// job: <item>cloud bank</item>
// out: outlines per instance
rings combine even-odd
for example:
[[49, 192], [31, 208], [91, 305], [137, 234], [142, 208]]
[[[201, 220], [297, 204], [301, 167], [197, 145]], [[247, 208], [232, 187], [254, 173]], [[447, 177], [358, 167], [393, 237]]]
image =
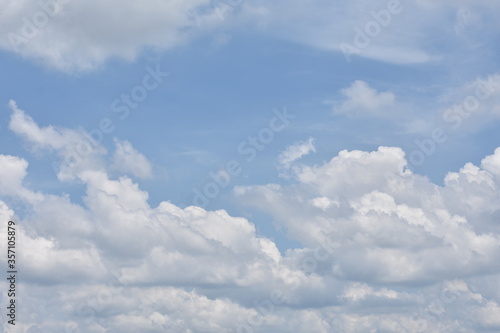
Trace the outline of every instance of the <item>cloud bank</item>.
[[[500, 265], [497, 260], [500, 253], [500, 147], [476, 165], [468, 162], [461, 170], [448, 172], [442, 187], [410, 171], [403, 151], [395, 147], [380, 147], [375, 152], [343, 151], [321, 165], [300, 164], [299, 157], [314, 149], [311, 140], [289, 148], [282, 158], [292, 167], [290, 185], [267, 184], [234, 188], [236, 198], [267, 213], [301, 246], [282, 253], [271, 239], [258, 235], [254, 223], [244, 218], [231, 216], [224, 210], [210, 211], [194, 206], [181, 208], [165, 200], [155, 207], [148, 203], [148, 194], [129, 176], [112, 177], [113, 159], [109, 160], [103, 146], [85, 157], [78, 166], [71, 166], [65, 158], [66, 142], [77, 144], [83, 139], [76, 130], [41, 126], [12, 103], [10, 128], [37, 153], [50, 154], [67, 177], [59, 177], [62, 186], [75, 179], [85, 191], [80, 204], [66, 194], [49, 194], [30, 187], [26, 180], [30, 158], [0, 154], [0, 220], [17, 220], [19, 239], [19, 262], [22, 267], [21, 321], [14, 332], [280, 332], [454, 332], [500, 331]], [[116, 140], [115, 156], [143, 156], [128, 143]], [[5, 245], [6, 229], [0, 230], [1, 247]], [[135, 173], [143, 174], [145, 169], [132, 164]], [[0, 284], [5, 291], [6, 282]]]

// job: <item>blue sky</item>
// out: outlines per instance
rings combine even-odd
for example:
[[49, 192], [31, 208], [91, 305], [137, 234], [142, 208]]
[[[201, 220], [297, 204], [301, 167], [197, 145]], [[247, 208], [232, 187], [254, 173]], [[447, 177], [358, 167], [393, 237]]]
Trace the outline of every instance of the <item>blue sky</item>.
[[[332, 1], [276, 2], [254, 1], [159, 0], [148, 2], [53, 1], [4, 3], [0, 21], [0, 186], [0, 217], [17, 220], [26, 244], [20, 245], [26, 288], [34, 294], [20, 296], [23, 301], [44, 305], [43, 295], [59, 291], [50, 302], [61, 314], [43, 323], [43, 311], [20, 312], [18, 328], [3, 324], [7, 332], [48, 332], [75, 325], [85, 332], [269, 332], [307, 332], [312, 326], [316, 332], [457, 332], [457, 319], [462, 333], [500, 330], [500, 289], [498, 283], [499, 228], [499, 152], [500, 88], [498, 36], [500, 28], [495, 16], [500, 7], [495, 1]], [[188, 296], [199, 310], [219, 302], [229, 317], [210, 311], [203, 327], [194, 320], [190, 309], [156, 305], [153, 287], [172, 301]], [[51, 282], [46, 268], [31, 265], [30, 250], [39, 253], [38, 261], [56, 260], [63, 277]], [[85, 285], [90, 296], [104, 290], [114, 295], [105, 305], [71, 291], [70, 285]], [[413, 313], [427, 312], [436, 299], [444, 303], [444, 310], [417, 322]], [[325, 260], [319, 260], [315, 249], [324, 242], [335, 244]], [[129, 296], [105, 283], [111, 274], [130, 290]], [[118, 300], [132, 301], [148, 294], [141, 308], [120, 307]], [[273, 290], [284, 290], [287, 297], [279, 304], [269, 297]], [[74, 310], [83, 303], [93, 311], [90, 319]], [[274, 310], [262, 313], [256, 302], [272, 302]], [[449, 304], [440, 298], [444, 289], [456, 296]], [[134, 241], [135, 232], [144, 238], [128, 250], [124, 246]], [[228, 162], [236, 166], [239, 175], [229, 175]], [[309, 272], [304, 263], [316, 261], [317, 266]], [[84, 154], [79, 149], [90, 143], [91, 150]], [[475, 313], [476, 318], [463, 318], [463, 312]], [[145, 231], [132, 231], [134, 221]], [[300, 287], [289, 286], [299, 276]], [[347, 54], [345, 44], [358, 51]], [[440, 257], [438, 268], [429, 260]], [[100, 142], [88, 141], [89, 132]], [[82, 274], [85, 264], [93, 271]], [[208, 200], [195, 198], [199, 192]], [[257, 325], [247, 318], [263, 321]]]

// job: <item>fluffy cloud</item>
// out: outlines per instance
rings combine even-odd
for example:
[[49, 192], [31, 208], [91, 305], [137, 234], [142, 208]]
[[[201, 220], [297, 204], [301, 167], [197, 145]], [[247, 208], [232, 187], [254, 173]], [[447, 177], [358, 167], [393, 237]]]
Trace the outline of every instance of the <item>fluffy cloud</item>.
[[201, 28], [208, 28], [222, 21], [209, 0], [191, 0], [187, 1], [173, 0], [166, 1], [156, 0], [146, 4], [127, 1], [94, 1], [66, 0], [20, 1], [13, 4], [5, 0], [0, 2], [0, 6], [4, 9], [0, 15], [5, 33], [0, 40], [0, 47], [18, 53], [24, 57], [37, 60], [49, 66], [68, 72], [88, 71], [95, 68], [111, 57], [117, 57], [132, 61], [146, 48], [164, 50], [181, 44], [190, 38]]
[[[442, 290], [450, 290], [449, 282], [458, 278], [466, 286], [477, 277], [487, 274], [498, 276], [500, 268], [496, 259], [500, 252], [500, 236], [497, 222], [500, 212], [500, 184], [497, 171], [500, 149], [484, 159], [479, 167], [469, 163], [457, 172], [450, 172], [446, 177], [444, 187], [433, 184], [428, 179], [409, 172], [403, 151], [397, 148], [381, 147], [376, 152], [344, 151], [323, 165], [311, 167], [304, 165], [294, 169], [299, 185], [285, 187], [274, 184], [258, 186], [238, 187], [235, 192], [246, 202], [268, 212], [290, 237], [303, 243], [306, 249], [290, 251], [289, 257], [295, 265], [318, 275], [340, 281], [364, 281], [347, 286], [340, 298], [348, 302], [372, 304], [410, 302], [415, 312], [408, 318], [400, 317], [397, 321], [388, 314], [387, 331], [453, 331], [458, 328], [452, 324], [452, 320], [460, 320], [464, 307], [479, 308], [487, 314], [486, 304], [493, 303], [487, 308], [494, 312], [498, 303], [498, 284], [494, 283], [489, 290], [490, 298], [480, 295], [475, 298], [485, 299], [477, 304], [468, 290], [454, 290], [453, 302], [435, 292], [435, 300], [421, 300], [413, 288], [418, 285], [441, 286]], [[358, 324], [344, 331], [360, 332], [372, 329], [381, 329], [379, 316], [361, 316], [350, 313], [351, 319]], [[466, 315], [459, 326], [473, 331], [495, 326], [492, 313], [483, 320]], [[374, 286], [397, 286], [408, 287], [404, 293], [389, 288], [376, 291]], [[439, 310], [436, 321], [428, 321], [423, 317]], [[433, 309], [435, 301], [444, 309]], [[421, 322], [409, 323], [418, 317]]]
[[[60, 160], [57, 166], [58, 176], [61, 180], [74, 179], [81, 170], [104, 170], [107, 162], [105, 158], [107, 151], [102, 145], [82, 129], [74, 130], [59, 128], [53, 126], [41, 127], [36, 124], [33, 119], [17, 106], [16, 101], [10, 101], [9, 105], [12, 111], [9, 128], [27, 142], [33, 151], [48, 150], [54, 152], [59, 156]], [[111, 170], [134, 176], [138, 178], [152, 178], [152, 166], [145, 156], [139, 152], [127, 141], [121, 141], [115, 138], [115, 150], [109, 162]]]
[[26, 169], [28, 165], [27, 161], [13, 156], [4, 155], [0, 155], [0, 194], [5, 195], [16, 193], [22, 188], [21, 184], [23, 179], [26, 175]]
[[114, 140], [116, 148], [114, 155], [113, 154], [112, 168], [125, 173], [129, 173], [139, 178], [148, 178], [152, 177], [152, 167], [146, 157], [133, 148], [129, 141], [120, 141], [116, 139]]
[[58, 174], [59, 179], [65, 180], [74, 178], [77, 173], [83, 170], [92, 169], [103, 169], [105, 163], [103, 159], [103, 155], [107, 154], [106, 149], [82, 130], [75, 130], [62, 128], [58, 128], [53, 126], [41, 127], [36, 124], [33, 119], [17, 106], [15, 101], [8, 102], [12, 112], [9, 124], [9, 128], [28, 143], [33, 151], [43, 151], [47, 150], [56, 153], [60, 159]]
[[[267, 185], [240, 187], [235, 190], [238, 198], [267, 212], [302, 246], [281, 253], [271, 239], [257, 235], [255, 225], [247, 219], [231, 216], [225, 210], [210, 211], [194, 206], [182, 208], [166, 201], [153, 208], [148, 201], [148, 194], [128, 177], [110, 177], [107, 163], [98, 168], [90, 165], [73, 170], [73, 175], [85, 189], [81, 203], [73, 202], [69, 196], [39, 193], [24, 183], [29, 162], [16, 156], [0, 155], [0, 182], [7, 190], [0, 192], [0, 220], [16, 220], [19, 239], [19, 261], [24, 283], [18, 301], [24, 305], [17, 332], [106, 332], [166, 332], [362, 332], [378, 330], [388, 332], [474, 332], [500, 329], [497, 318], [500, 301], [499, 277], [500, 231], [498, 224], [500, 201], [500, 147], [477, 166], [470, 164], [447, 175], [442, 187], [408, 170], [403, 150], [384, 146], [373, 152], [343, 151], [326, 163], [313, 166], [298, 164], [297, 157], [312, 149], [296, 149], [307, 142], [289, 149], [288, 159], [293, 163], [294, 185]], [[65, 146], [57, 143], [61, 137], [76, 135], [77, 131], [39, 126], [25, 114], [14, 108], [11, 128], [30, 142], [54, 150], [60, 159]], [[0, 230], [1, 247], [5, 245], [6, 228]], [[28, 208], [18, 210], [18, 201]], [[0, 286], [5, 291], [6, 282], [1, 281]]]
[[[423, 177], [413, 174], [407, 169], [404, 154], [400, 149], [382, 147], [376, 152], [344, 151], [323, 166], [295, 168], [296, 178], [303, 186], [293, 188], [293, 196], [283, 194], [292, 190], [275, 185], [260, 186], [236, 189], [244, 199], [273, 214], [277, 222], [281, 223], [293, 238], [313, 249], [319, 240], [330, 245], [335, 252], [331, 257], [332, 275], [339, 279], [369, 280], [375, 283], [393, 282], [410, 284], [424, 281], [433, 282], [462, 275], [477, 274], [487, 271], [495, 272], [500, 268], [494, 259], [500, 250], [500, 237], [495, 233], [490, 233], [495, 227], [494, 222], [499, 210], [498, 178], [487, 170], [468, 164], [458, 172], [447, 174], [444, 189], [431, 183]], [[498, 156], [498, 149], [495, 154], [485, 159], [484, 168], [492, 169]]]
[[33, 119], [17, 106], [18, 105], [14, 100], [9, 101], [9, 106], [13, 112], [12, 113], [9, 128], [18, 135], [30, 142], [34, 144], [35, 148], [61, 149], [64, 147], [81, 140], [82, 136], [75, 131], [64, 129], [59, 129], [52, 126], [41, 128], [35, 123]]
[[[30, 207], [20, 223], [18, 217], [18, 233], [23, 245], [20, 261], [27, 266], [23, 271], [33, 290], [45, 284], [56, 285], [67, 292], [57, 293], [61, 306], [76, 293], [67, 287], [76, 283], [88, 285], [89, 293], [83, 293], [80, 297], [85, 298], [101, 289], [109, 275], [116, 274], [119, 284], [127, 286], [127, 290], [136, 290], [136, 295], [128, 298], [129, 307], [123, 315], [112, 311], [108, 314], [106, 326], [121, 330], [142, 327], [156, 332], [166, 328], [202, 331], [231, 331], [237, 324], [232, 316], [238, 313], [237, 306], [223, 299], [243, 288], [256, 291], [256, 295], [265, 295], [271, 287], [265, 283], [286, 277], [291, 271], [281, 264], [281, 255], [275, 244], [268, 239], [256, 236], [254, 225], [245, 219], [232, 217], [224, 211], [209, 212], [199, 207], [180, 208], [165, 201], [155, 208], [148, 205], [148, 195], [127, 177], [112, 180], [105, 171], [90, 166], [74, 169], [74, 175], [86, 188], [83, 207], [71, 202], [68, 197], [34, 192], [22, 184], [28, 163], [24, 160], [14, 156], [0, 155], [0, 183], [6, 186], [2, 196], [10, 200], [17, 197]], [[31, 142], [58, 152], [66, 147], [57, 143], [66, 133], [77, 133], [51, 127], [41, 128], [29, 116], [14, 108], [10, 127]], [[221, 300], [211, 301], [195, 292], [191, 292], [192, 300], [186, 300], [186, 296], [180, 296], [187, 309], [179, 310], [186, 319], [185, 323], [180, 322], [177, 315], [166, 308], [156, 308], [159, 292], [189, 295], [181, 289], [163, 289], [163, 285], [229, 289], [218, 294]], [[58, 330], [73, 322], [64, 317], [42, 325], [42, 317], [35, 317], [33, 324], [42, 332]], [[144, 313], [135, 312], [134, 300], [145, 291], [144, 286], [158, 286], [147, 290], [157, 298], [145, 299]], [[215, 312], [207, 312], [207, 317], [213, 317], [213, 324], [206, 323], [199, 314], [195, 322], [187, 319], [193, 316], [186, 311], [203, 311], [214, 306]], [[76, 308], [61, 311], [70, 318], [80, 318], [86, 311]], [[92, 325], [79, 324], [84, 331], [100, 331], [99, 323], [93, 321]], [[0, 202], [5, 220], [13, 219], [12, 212], [4, 202]], [[240, 315], [243, 319], [253, 314], [254, 310], [242, 308]], [[247, 302], [251, 303], [250, 294], [246, 294]], [[208, 324], [212, 327], [205, 330], [201, 327]], [[1, 236], [6, 239], [5, 229]], [[194, 309], [191, 304], [198, 303]], [[57, 276], [51, 276], [57, 270]], [[235, 301], [242, 302], [243, 297]]]

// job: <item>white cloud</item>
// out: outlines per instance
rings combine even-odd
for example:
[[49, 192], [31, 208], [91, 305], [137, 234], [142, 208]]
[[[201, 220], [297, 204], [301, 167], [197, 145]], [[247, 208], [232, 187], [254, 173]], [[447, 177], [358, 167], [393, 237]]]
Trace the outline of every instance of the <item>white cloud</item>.
[[31, 117], [18, 107], [14, 100], [9, 101], [9, 106], [12, 111], [9, 127], [14, 132], [28, 141], [34, 144], [36, 148], [60, 149], [72, 143], [81, 139], [80, 135], [74, 131], [63, 129], [58, 129], [52, 126], [48, 126], [44, 128], [40, 128]]
[[[302, 185], [289, 188], [274, 185], [241, 188], [237, 191], [243, 200], [271, 213], [275, 220], [287, 230], [290, 236], [312, 249], [321, 241], [330, 245], [335, 252], [331, 257], [332, 273], [335, 278], [370, 281], [377, 283], [409, 283], [438, 281], [444, 278], [473, 275], [486, 271], [496, 272], [500, 269], [495, 258], [500, 249], [500, 234], [495, 222], [499, 212], [500, 202], [498, 177], [487, 169], [495, 169], [498, 151], [484, 160], [482, 169], [469, 163], [457, 173], [451, 173], [446, 177], [444, 189], [405, 169], [407, 164], [401, 149], [380, 147], [376, 152], [344, 151], [323, 166], [295, 168], [296, 178]], [[302, 203], [307, 201], [317, 203], [309, 208]], [[292, 191], [294, 195], [284, 195]], [[332, 206], [330, 202], [340, 203]]]
[[26, 160], [14, 156], [4, 155], [0, 155], [0, 194], [6, 195], [11, 194], [17, 194], [22, 188], [22, 181], [26, 175], [26, 171], [28, 164]]
[[[2, 0], [0, 5], [3, 9], [0, 18], [5, 32], [0, 40], [0, 48], [15, 52], [26, 58], [37, 60], [49, 66], [68, 72], [88, 71], [94, 69], [110, 58], [117, 57], [130, 61], [134, 60], [145, 48], [164, 50], [182, 44], [201, 31], [221, 22], [211, 2], [207, 0], [156, 0], [145, 3], [138, 3], [131, 1], [83, 1], [79, 0], [65, 1], [60, 0], [48, 1], [19, 1], [13, 4], [7, 0]], [[54, 7], [54, 3], [60, 3]]]
[[[0, 5], [3, 10], [0, 16], [4, 33], [0, 41], [0, 48], [19, 54], [23, 57], [66, 72], [83, 72], [93, 70], [114, 57], [133, 61], [146, 50], [163, 51], [185, 44], [195, 36], [209, 32], [223, 36], [225, 27], [247, 28], [254, 26], [260, 32], [325, 50], [342, 53], [342, 44], [350, 44], [358, 50], [354, 54], [371, 59], [399, 64], [409, 64], [442, 61], [452, 61], [458, 57], [453, 42], [467, 43], [467, 48], [476, 49], [486, 40], [500, 30], [499, 23], [488, 15], [500, 8], [495, 1], [482, 1], [475, 5], [462, 1], [443, 1], [435, 4], [428, 1], [400, 2], [401, 11], [395, 11], [387, 22], [374, 14], [388, 9], [391, 2], [386, 0], [369, 1], [343, 1], [331, 3], [320, 0], [312, 0], [305, 3], [291, 3], [287, 1], [217, 2], [206, 0], [158, 0], [138, 4], [130, 1], [64, 0], [48, 0], [37, 2], [25, 0], [13, 4], [7, 0], [1, 0]], [[225, 43], [228, 39], [215, 37], [215, 44]], [[444, 25], [456, 27], [450, 31], [438, 28]], [[367, 33], [368, 27], [378, 24], [379, 28]], [[365, 42], [357, 42], [361, 31]], [[482, 29], [475, 29], [477, 22], [481, 22]]]
[[328, 197], [323, 196], [321, 197], [314, 198], [310, 200], [309, 201], [309, 202], [312, 206], [325, 210], [333, 206], [339, 207], [339, 205], [340, 205], [338, 201], [333, 201], [328, 198]]
[[393, 113], [391, 109], [394, 105], [396, 99], [394, 94], [390, 92], [379, 92], [375, 89], [371, 88], [365, 81], [356, 80], [350, 87], [342, 89], [341, 92], [345, 99], [345, 100], [333, 109], [335, 113], [342, 114], [347, 114], [351, 116], [362, 116], [360, 115], [380, 116], [389, 115]]
[[133, 175], [139, 178], [152, 178], [152, 167], [146, 157], [133, 148], [129, 141], [122, 141], [115, 139], [114, 141], [116, 149], [114, 155], [113, 154], [112, 168], [119, 171]]
[[278, 159], [280, 164], [286, 168], [290, 167], [291, 163], [295, 161], [312, 152], [316, 152], [314, 145], [314, 138], [310, 138], [303, 142], [299, 142], [287, 147], [285, 151], [281, 153]]
[[34, 151], [40, 151], [47, 150], [56, 152], [60, 159], [58, 174], [58, 178], [62, 180], [73, 179], [78, 172], [88, 169], [98, 169], [102, 170], [104, 167], [103, 155], [108, 153], [101, 144], [90, 137], [82, 130], [73, 130], [51, 126], [41, 127], [35, 123], [33, 119], [17, 106], [15, 101], [8, 102], [12, 112], [9, 124], [9, 128], [28, 143]]
[[494, 175], [497, 179], [500, 178], [500, 148], [497, 148], [494, 153], [493, 155], [488, 156], [482, 160], [481, 165], [482, 166], [484, 170], [488, 171], [490, 174]]
[[[29, 162], [16, 156], [0, 155], [0, 180], [7, 190], [0, 192], [0, 220], [16, 220], [19, 239], [19, 264], [23, 274], [23, 288], [19, 296], [19, 332], [50, 332], [77, 329], [86, 332], [118, 331], [123, 332], [233, 332], [249, 330], [256, 332], [364, 332], [369, 331], [400, 332], [476, 332], [500, 329], [497, 317], [500, 301], [499, 277], [500, 229], [497, 224], [500, 204], [500, 148], [492, 155], [485, 157], [479, 166], [467, 164], [457, 172], [449, 172], [442, 187], [407, 170], [404, 152], [400, 148], [380, 147], [376, 152], [343, 151], [326, 163], [316, 166], [300, 165], [292, 170], [296, 181], [293, 185], [269, 185], [241, 187], [236, 190], [238, 198], [267, 212], [302, 246], [281, 253], [271, 239], [257, 235], [255, 225], [247, 219], [231, 216], [225, 210], [209, 211], [194, 206], [182, 208], [166, 201], [153, 208], [148, 202], [149, 195], [128, 177], [111, 178], [104, 163], [102, 169], [86, 165], [73, 173], [86, 192], [78, 204], [68, 197], [37, 192], [24, 183]], [[18, 134], [43, 147], [60, 150], [59, 140], [70, 130], [41, 127], [25, 115], [14, 122]], [[6, 228], [0, 228], [0, 246], [5, 248]], [[290, 162], [305, 151], [299, 149], [297, 154], [290, 154]], [[0, 289], [7, 290], [6, 281], [0, 281]], [[27, 209], [18, 209], [19, 201]]]
[[[77, 174], [85, 170], [103, 170], [105, 167], [104, 155], [108, 154], [105, 148], [83, 130], [72, 130], [51, 126], [41, 127], [37, 125], [33, 119], [17, 106], [16, 101], [10, 101], [9, 105], [12, 110], [12, 113], [9, 125], [10, 129], [29, 143], [32, 149], [36, 151], [45, 150], [55, 151], [60, 158], [60, 162], [58, 168], [58, 177], [63, 180], [75, 178]], [[115, 150], [110, 162], [112, 170], [117, 170], [123, 173], [130, 174], [139, 178], [151, 178], [153, 175], [152, 166], [145, 156], [134, 149], [130, 142], [114, 139], [115, 146]]]
[[[359, 46], [355, 41], [357, 28], [364, 30], [369, 22], [376, 22], [370, 11], [379, 11], [387, 9], [388, 1], [343, 1], [330, 3], [320, 0], [314, 0], [307, 3], [297, 3], [291, 4], [284, 1], [276, 1], [272, 3], [261, 1], [253, 2], [248, 7], [247, 14], [250, 20], [256, 21], [260, 29], [283, 38], [321, 49], [336, 52], [342, 53], [341, 44], [349, 44], [355, 47]], [[389, 24], [385, 24], [373, 38], [368, 37], [366, 43], [356, 53], [360, 56], [372, 59], [403, 64], [428, 62], [434, 59], [434, 55], [419, 46], [422, 41], [419, 31], [422, 27], [416, 24], [416, 19], [409, 15], [421, 11], [418, 6], [401, 2], [403, 10], [399, 13], [390, 17]], [[403, 23], [407, 29], [398, 29]], [[419, 25], [423, 23], [418, 20]]]
[[[456, 54], [468, 49], [477, 51], [478, 47], [484, 47], [488, 40], [500, 31], [500, 25], [491, 14], [500, 8], [498, 2], [488, 0], [472, 3], [465, 1], [446, 1], [434, 2], [425, 0], [412, 2], [380, 0], [372, 1], [345, 1], [329, 2], [321, 0], [312, 0], [305, 3], [292, 3], [285, 1], [260, 1], [254, 1], [246, 7], [245, 21], [255, 22], [258, 29], [272, 35], [324, 50], [340, 53], [345, 52], [346, 58], [355, 59], [349, 52], [343, 51], [341, 45], [349, 45], [357, 50], [352, 54], [373, 60], [405, 65], [410, 64], [443, 62], [478, 61], [477, 54], [466, 53], [469, 59]], [[393, 11], [389, 19], [382, 19], [376, 14], [389, 9], [391, 3], [402, 9]], [[443, 26], [455, 26], [455, 29], [439, 29]], [[456, 45], [467, 45], [458, 52]], [[463, 38], [466, 26], [468, 30], [468, 38]], [[476, 29], [476, 22], [481, 22], [481, 29]]]

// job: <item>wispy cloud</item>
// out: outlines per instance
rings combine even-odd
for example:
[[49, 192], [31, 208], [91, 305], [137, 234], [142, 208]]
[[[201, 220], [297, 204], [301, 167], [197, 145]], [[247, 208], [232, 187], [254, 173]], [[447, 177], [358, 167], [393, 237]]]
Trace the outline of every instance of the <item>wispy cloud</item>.
[[387, 116], [393, 113], [393, 112], [390, 108], [394, 106], [396, 98], [392, 92], [380, 92], [370, 87], [365, 81], [358, 80], [353, 82], [351, 86], [340, 91], [345, 99], [338, 106], [334, 106], [333, 111], [338, 114], [346, 114], [350, 116]]
[[278, 158], [280, 164], [285, 168], [289, 168], [291, 164], [295, 161], [312, 152], [315, 152], [316, 150], [314, 146], [314, 138], [311, 137], [305, 141], [296, 143], [286, 148], [286, 150], [281, 153]]

